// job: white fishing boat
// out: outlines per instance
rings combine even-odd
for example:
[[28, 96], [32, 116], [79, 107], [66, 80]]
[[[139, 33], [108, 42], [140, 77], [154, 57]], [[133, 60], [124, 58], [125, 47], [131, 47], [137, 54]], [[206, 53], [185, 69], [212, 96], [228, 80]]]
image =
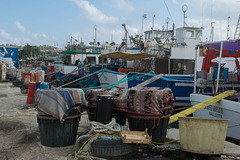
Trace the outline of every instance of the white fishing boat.
[[[194, 113], [193, 114], [194, 117], [209, 118], [227, 119], [229, 120], [228, 125], [227, 136], [229, 140], [234, 141], [240, 141], [240, 102], [236, 102], [231, 100], [224, 99], [220, 101], [204, 108]], [[191, 104], [194, 105], [195, 105], [202, 102], [207, 100], [213, 97], [213, 96], [198, 94], [191, 94], [190, 96]]]
[[[230, 89], [240, 91], [239, 88], [234, 88], [233, 85], [238, 84], [240, 80], [238, 74], [239, 76], [240, 69], [239, 63], [237, 58], [240, 57], [240, 40], [239, 40], [224, 41], [218, 42], [214, 42], [202, 44], [197, 45], [197, 48], [205, 48], [206, 52], [204, 53], [207, 60], [208, 61], [204, 61], [202, 69], [204, 70], [207, 75], [205, 80], [201, 77], [197, 76], [197, 71], [195, 71], [195, 81], [194, 92], [190, 96], [191, 105], [195, 105], [213, 97], [215, 95], [219, 93]], [[233, 95], [219, 101], [198, 111], [193, 114], [194, 117], [208, 118], [229, 119], [227, 134], [227, 138], [231, 141], [236, 142], [239, 144], [240, 140], [240, 94], [237, 93]], [[195, 93], [197, 92], [196, 88], [197, 84], [197, 77], [200, 78], [206, 82], [211, 83], [214, 89], [212, 93]], [[230, 73], [226, 72], [227, 68], [224, 68], [222, 64], [222, 59], [227, 57], [234, 57], [236, 61], [235, 60], [236, 66], [236, 72]], [[217, 59], [215, 58], [218, 57], [218, 63], [214, 63], [213, 64], [213, 59]], [[214, 64], [219, 64], [214, 67], [209, 67]], [[214, 73], [207, 73], [212, 71]], [[196, 54], [198, 53], [196, 48]], [[221, 82], [221, 87], [219, 86]], [[196, 59], [196, 63], [198, 62]]]

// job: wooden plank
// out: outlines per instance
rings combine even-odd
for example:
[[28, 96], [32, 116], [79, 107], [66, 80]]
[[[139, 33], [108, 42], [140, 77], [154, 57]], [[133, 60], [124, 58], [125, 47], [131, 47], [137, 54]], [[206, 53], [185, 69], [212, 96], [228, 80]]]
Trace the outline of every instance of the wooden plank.
[[233, 90], [229, 90], [227, 91], [222, 93], [207, 100], [198, 104], [187, 109], [174, 115], [170, 117], [169, 124], [170, 124], [178, 120], [178, 117], [185, 117], [201, 109], [206, 107], [223, 99], [235, 93], [237, 93], [237, 91]]

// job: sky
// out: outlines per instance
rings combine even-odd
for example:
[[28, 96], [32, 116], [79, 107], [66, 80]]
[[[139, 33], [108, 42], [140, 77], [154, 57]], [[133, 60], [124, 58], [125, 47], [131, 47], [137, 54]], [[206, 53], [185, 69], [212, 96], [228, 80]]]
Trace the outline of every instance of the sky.
[[[171, 29], [174, 22], [176, 28], [183, 27], [183, 15], [182, 6], [187, 4], [186, 19], [186, 24], [190, 27], [203, 27], [202, 41], [206, 41], [210, 36], [212, 22], [214, 29], [214, 41], [225, 40], [227, 39], [228, 20], [229, 22], [229, 38], [233, 39], [240, 11], [240, 0], [0, 0], [0, 13], [1, 17], [0, 28], [0, 44], [13, 44], [23, 46], [27, 44], [34, 45], [48, 45], [60, 48], [64, 48], [72, 36], [75, 43], [82, 41], [85, 45], [93, 41], [96, 27], [96, 40], [102, 44], [103, 43], [114, 41], [119, 45], [124, 37], [125, 32], [122, 24], [125, 24], [130, 35], [141, 33], [142, 23], [144, 31], [151, 29], [153, 22], [153, 18], [154, 14], [154, 29], [167, 29], [166, 20], [168, 16], [170, 20], [167, 28]], [[142, 18], [145, 13], [148, 18]]]

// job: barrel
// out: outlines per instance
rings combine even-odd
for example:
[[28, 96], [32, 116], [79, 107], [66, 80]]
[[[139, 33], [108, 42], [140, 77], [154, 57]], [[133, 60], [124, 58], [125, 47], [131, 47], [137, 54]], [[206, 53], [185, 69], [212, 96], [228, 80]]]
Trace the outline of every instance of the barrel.
[[113, 97], [112, 95], [99, 95], [97, 96], [96, 111], [95, 109], [96, 117], [96, 121], [102, 123], [102, 124], [106, 124], [110, 123], [112, 119]]
[[35, 85], [36, 85], [35, 82], [30, 82], [28, 85], [28, 93], [27, 100], [26, 104], [33, 104], [34, 99]]
[[114, 110], [112, 114], [112, 117], [115, 118], [117, 124], [121, 125], [125, 125], [126, 123], [126, 114], [124, 112], [116, 111]]
[[40, 136], [40, 140], [42, 145], [50, 147], [59, 147], [71, 145], [75, 144], [76, 140], [76, 137], [79, 123], [81, 114], [76, 110], [72, 110], [74, 111], [67, 117], [63, 123], [61, 123], [59, 119], [56, 119], [50, 116], [37, 116], [37, 120], [39, 128]]
[[134, 114], [131, 114], [127, 115], [128, 119], [129, 125], [130, 130], [139, 131], [145, 131], [146, 128], [148, 128], [148, 133], [151, 137], [152, 135], [152, 141], [156, 142], [161, 143], [165, 142], [166, 138], [168, 125], [170, 114], [169, 115], [170, 109], [166, 108], [164, 111], [163, 115], [159, 116], [146, 116]]
[[40, 89], [49, 89], [49, 83], [45, 82], [41, 82], [40, 85]]

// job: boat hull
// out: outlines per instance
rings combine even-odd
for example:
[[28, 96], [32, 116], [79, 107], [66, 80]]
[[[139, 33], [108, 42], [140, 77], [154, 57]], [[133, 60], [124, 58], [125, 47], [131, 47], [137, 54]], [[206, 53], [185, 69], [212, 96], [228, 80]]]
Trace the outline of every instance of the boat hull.
[[[207, 118], [227, 119], [229, 120], [227, 133], [227, 137], [229, 137], [233, 140], [240, 142], [240, 102], [231, 101], [231, 100], [224, 99], [204, 108], [194, 113], [193, 114], [194, 117]], [[195, 105], [211, 98], [212, 98], [212, 96], [197, 94], [191, 94], [190, 96], [190, 100], [192, 105]]]

